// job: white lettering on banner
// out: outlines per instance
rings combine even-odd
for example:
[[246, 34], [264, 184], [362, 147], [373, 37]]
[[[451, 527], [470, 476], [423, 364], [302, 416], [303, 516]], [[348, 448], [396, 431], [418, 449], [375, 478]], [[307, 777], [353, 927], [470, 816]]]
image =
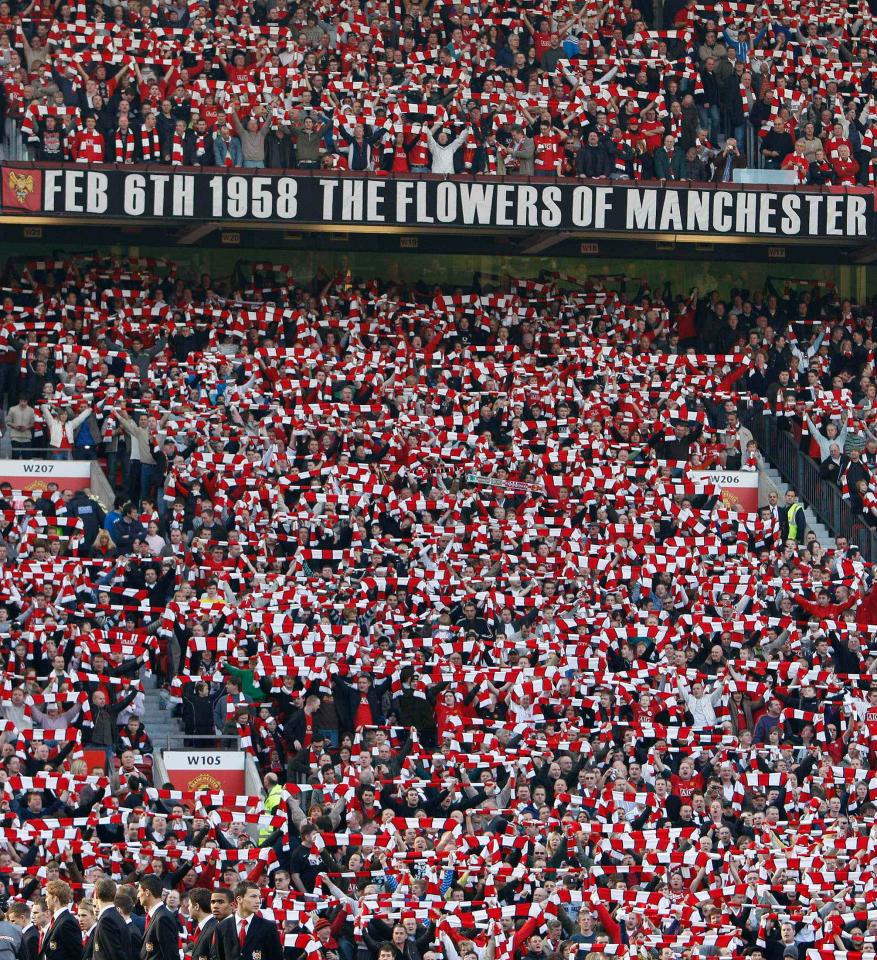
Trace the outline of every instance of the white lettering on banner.
[[780, 228], [782, 233], [786, 235], [795, 235], [800, 232], [801, 224], [801, 220], [799, 212], [800, 208], [800, 201], [798, 196], [794, 194], [787, 194], [782, 197], [781, 207], [783, 215]]
[[323, 191], [322, 214], [323, 221], [331, 222], [333, 218], [333, 214], [334, 194], [339, 182], [335, 180], [322, 179], [318, 182]]
[[638, 230], [655, 231], [657, 211], [657, 192], [653, 190], [642, 190], [634, 189], [629, 192], [625, 230]]
[[151, 177], [153, 188], [153, 211], [152, 215], [158, 217], [165, 215], [165, 188], [170, 176], [162, 174], [153, 174]]
[[457, 214], [457, 192], [454, 184], [446, 181], [439, 184], [437, 189], [436, 204], [436, 218], [439, 223], [452, 223], [456, 220]]
[[613, 192], [612, 188], [600, 187], [597, 190], [595, 218], [595, 227], [598, 229], [605, 229], [606, 225], [606, 214], [613, 209], [611, 199]]
[[539, 197], [539, 193], [536, 187], [532, 186], [525, 186], [520, 188], [518, 192], [517, 215], [516, 220], [518, 225], [524, 225], [530, 227], [534, 227], [539, 225], [539, 217], [537, 211], [537, 204]]
[[868, 236], [867, 223], [867, 206], [868, 198], [860, 195], [849, 195], [848, 198], [846, 235], [850, 237], [857, 237], [864, 238]]
[[843, 212], [842, 208], [844, 201], [844, 197], [840, 196], [828, 196], [827, 202], [826, 233], [830, 236], [838, 236], [843, 235]]
[[680, 189], [652, 187], [636, 188], [568, 183], [551, 184], [408, 180], [344, 177], [301, 178], [269, 175], [104, 172], [73, 167], [43, 171], [43, 212], [187, 219], [295, 220], [316, 224], [386, 224], [406, 227], [467, 226], [519, 229], [567, 229], [760, 236], [772, 240], [794, 237], [867, 240], [875, 217], [866, 194], [798, 194], [782, 191]]
[[[173, 216], [178, 217], [191, 218], [194, 214], [195, 192], [195, 181], [192, 175], [174, 176], [173, 189]], [[266, 216], [271, 215], [270, 209]], [[266, 181], [270, 184], [270, 180]]]
[[593, 188], [582, 186], [574, 188], [572, 200], [572, 221], [575, 226], [586, 227], [590, 227], [593, 216], [594, 203], [593, 202]]
[[776, 228], [773, 221], [776, 212], [774, 204], [776, 198], [772, 195], [766, 194], [759, 210], [758, 229], [759, 233], [769, 234], [776, 233]]
[[710, 205], [711, 193], [704, 191], [689, 190], [687, 201], [688, 200], [686, 228], [688, 232], [708, 232], [710, 228]]
[[[43, 206], [46, 212], [53, 212], [57, 210], [56, 203], [58, 196], [62, 190], [62, 184], [63, 170], [48, 170], [45, 172]], [[66, 201], [62, 209], [67, 210]]]
[[65, 175], [65, 193], [67, 200], [67, 209], [77, 212], [84, 212], [82, 204], [79, 198], [83, 190], [84, 171], [68, 170]]
[[543, 193], [543, 202], [546, 208], [543, 218], [543, 227], [550, 228], [558, 227], [562, 221], [562, 216], [560, 207], [561, 193], [560, 188], [556, 187], [547, 187]]
[[385, 217], [382, 209], [385, 201], [384, 191], [385, 185], [383, 181], [379, 181], [369, 180], [368, 184], [366, 202], [366, 218], [371, 222], [383, 222]]
[[756, 194], [745, 194], [739, 196], [736, 206], [735, 229], [737, 233], [751, 233], [755, 232], [756, 226], [756, 209], [758, 198]]
[[[491, 220], [491, 212], [493, 204], [495, 186], [492, 184], [475, 182], [477, 183], [464, 183], [460, 184], [462, 220], [465, 225], [489, 225]], [[407, 183], [403, 183], [396, 188], [409, 186]]]
[[294, 177], [282, 177], [278, 183], [277, 214], [281, 219], [293, 219], [297, 216], [298, 206], [297, 196], [298, 190], [298, 184]]
[[397, 183], [396, 192], [396, 220], [400, 223], [408, 223], [408, 216], [407, 212], [408, 208], [413, 202], [410, 194], [414, 185], [412, 181], [401, 181]]
[[805, 199], [809, 207], [809, 230], [812, 235], [818, 236], [819, 232], [819, 207], [823, 197], [817, 196], [805, 195]]
[[718, 232], [730, 232], [733, 226], [733, 220], [727, 208], [732, 205], [733, 201], [731, 194], [725, 191], [718, 191], [714, 194], [713, 201], [713, 229]]
[[416, 193], [417, 196], [416, 207], [417, 216], [415, 221], [419, 224], [427, 224], [434, 223], [434, 218], [427, 213], [427, 184], [420, 180], [416, 185], [417, 188]]
[[680, 231], [683, 229], [679, 195], [678, 191], [671, 191], [666, 197], [662, 206], [661, 215], [659, 222], [659, 230], [664, 231]]
[[146, 208], [146, 193], [145, 189], [146, 179], [142, 174], [131, 174], [126, 179], [123, 200], [125, 214], [137, 217], [142, 216]]
[[271, 189], [272, 184], [270, 178], [266, 177], [253, 177], [250, 181], [252, 201], [251, 205], [253, 216], [259, 219], [265, 219], [271, 217], [273, 212], [273, 199]]
[[341, 219], [348, 221], [361, 221], [363, 217], [364, 193], [364, 183], [360, 180], [345, 179], [342, 183], [342, 196]]
[[106, 174], [99, 172], [89, 172], [87, 179], [87, 200], [86, 209], [88, 213], [97, 214], [105, 214], [108, 209], [108, 189], [109, 181]]

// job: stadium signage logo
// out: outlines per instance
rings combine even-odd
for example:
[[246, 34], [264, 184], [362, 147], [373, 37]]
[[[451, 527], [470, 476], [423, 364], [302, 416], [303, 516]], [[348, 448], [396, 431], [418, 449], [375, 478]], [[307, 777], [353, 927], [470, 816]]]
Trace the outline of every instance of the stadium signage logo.
[[143, 220], [157, 219], [237, 221], [376, 227], [402, 227], [407, 229], [470, 228], [521, 230], [545, 229], [701, 235], [717, 234], [785, 239], [868, 239], [874, 232], [873, 194], [865, 192], [831, 192], [631, 186], [569, 182], [522, 183], [487, 179], [435, 180], [340, 176], [292, 176], [231, 173], [110, 169], [105, 171], [73, 166], [46, 169], [5, 166], [3, 209], [6, 213], [36, 213]]

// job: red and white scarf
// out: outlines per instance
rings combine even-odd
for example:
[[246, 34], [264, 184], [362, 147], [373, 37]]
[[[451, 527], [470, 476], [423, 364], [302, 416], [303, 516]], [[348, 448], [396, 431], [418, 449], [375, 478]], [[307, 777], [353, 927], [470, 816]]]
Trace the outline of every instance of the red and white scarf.
[[102, 135], [96, 130], [91, 132], [84, 130], [77, 135], [75, 142], [75, 159], [79, 162], [100, 163], [104, 162], [104, 141]]
[[132, 131], [129, 129], [125, 131], [117, 130], [114, 139], [114, 161], [117, 163], [133, 163], [134, 159], [135, 139]]
[[227, 139], [223, 137], [222, 140], [225, 146], [226, 151], [223, 160], [224, 166], [230, 168], [234, 166], [234, 162], [230, 150], [230, 138]]
[[202, 162], [202, 158], [206, 147], [206, 135], [196, 135], [194, 154], [194, 162], [198, 163]]
[[142, 160], [146, 162], [153, 161], [158, 161], [161, 159], [160, 148], [160, 143], [157, 129], [150, 130], [143, 128], [140, 133]]
[[171, 165], [183, 165], [184, 159], [184, 138], [175, 132], [173, 138], [171, 158]]

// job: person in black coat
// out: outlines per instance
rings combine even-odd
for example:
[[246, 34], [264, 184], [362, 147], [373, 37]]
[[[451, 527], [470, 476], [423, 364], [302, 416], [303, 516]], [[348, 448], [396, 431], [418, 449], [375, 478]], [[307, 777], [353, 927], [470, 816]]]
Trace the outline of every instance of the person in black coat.
[[143, 917], [133, 915], [134, 901], [130, 894], [123, 891], [118, 893], [115, 899], [114, 906], [122, 918], [130, 938], [131, 948], [130, 956], [134, 958], [139, 956], [141, 948], [143, 931]]
[[[276, 923], [255, 915], [261, 905], [261, 895], [257, 885], [249, 882], [241, 882], [235, 889], [237, 907], [234, 913], [220, 922], [217, 927], [213, 948], [213, 960], [282, 960], [283, 951]], [[241, 947], [241, 924], [245, 929], [243, 943]]]
[[97, 917], [92, 939], [92, 955], [95, 960], [128, 960], [133, 956], [132, 941], [126, 921], [114, 906], [117, 890], [116, 882], [108, 878], [102, 878], [95, 883], [94, 895]]
[[46, 884], [46, 899], [49, 912], [52, 918], [37, 954], [37, 960], [82, 960], [83, 952], [82, 932], [79, 923], [68, 907], [73, 899], [72, 889], [65, 881], [53, 880]]
[[296, 164], [296, 156], [294, 143], [286, 128], [281, 125], [267, 133], [265, 140], [265, 164], [268, 169], [286, 170], [294, 168]]
[[356, 677], [356, 687], [352, 686], [339, 677], [335, 677], [333, 685], [336, 707], [342, 729], [346, 731], [354, 731], [361, 724], [379, 724], [383, 719], [381, 702], [383, 694], [389, 685], [390, 677], [374, 685], [369, 674], [362, 673]]
[[588, 135], [587, 140], [578, 153], [576, 160], [576, 171], [579, 176], [592, 179], [608, 177], [612, 171], [612, 164], [609, 154], [606, 149], [600, 142], [598, 134], [592, 130]]
[[7, 912], [7, 920], [21, 929], [22, 936], [21, 945], [19, 949], [19, 960], [36, 960], [39, 941], [39, 931], [35, 924], [31, 922], [31, 909], [29, 904], [20, 902], [12, 902]]
[[88, 496], [84, 490], [77, 490], [67, 504], [67, 515], [79, 518], [83, 522], [85, 542], [89, 544], [93, 543], [101, 528], [105, 518], [105, 514], [99, 503]]
[[[185, 733], [193, 737], [210, 736], [216, 733], [214, 718], [213, 700], [210, 696], [210, 685], [204, 681], [193, 684], [188, 684], [184, 693], [181, 714]], [[197, 745], [197, 741], [193, 741], [191, 745]]]
[[184, 160], [187, 165], [211, 167], [216, 165], [213, 134], [207, 128], [206, 119], [200, 118], [194, 123], [194, 128], [187, 131], [184, 144]]
[[194, 944], [190, 955], [190, 960], [209, 960], [217, 922], [211, 911], [211, 894], [209, 890], [196, 886], [189, 891], [190, 916], [197, 925], [197, 929], [193, 932]]
[[137, 897], [147, 916], [146, 925], [140, 951], [140, 960], [179, 960], [179, 927], [175, 917], [162, 901], [162, 883], [160, 878], [152, 873], [141, 878], [138, 885]]

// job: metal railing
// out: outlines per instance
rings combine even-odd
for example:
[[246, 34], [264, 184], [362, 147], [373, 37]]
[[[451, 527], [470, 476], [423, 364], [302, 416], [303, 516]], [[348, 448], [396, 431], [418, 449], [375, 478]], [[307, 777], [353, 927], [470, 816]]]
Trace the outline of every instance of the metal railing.
[[20, 122], [8, 116], [3, 123], [3, 135], [0, 139], [0, 159], [9, 162], [20, 162], [29, 160], [28, 150], [22, 135]]
[[774, 417], [754, 410], [747, 418], [747, 424], [764, 455], [777, 469], [786, 483], [795, 488], [801, 501], [810, 508], [835, 537], [846, 537], [851, 544], [858, 545], [864, 560], [872, 563], [877, 562], [877, 532], [867, 525], [859, 515], [854, 514], [848, 501], [843, 498], [837, 485], [821, 476], [818, 464], [801, 450], [790, 432], [779, 428]]
[[[22, 460], [63, 460], [80, 459], [75, 456], [76, 451], [75, 448], [64, 450], [54, 450], [44, 446], [40, 447], [10, 447], [10, 455], [11, 459]], [[82, 457], [83, 461], [90, 458]]]

